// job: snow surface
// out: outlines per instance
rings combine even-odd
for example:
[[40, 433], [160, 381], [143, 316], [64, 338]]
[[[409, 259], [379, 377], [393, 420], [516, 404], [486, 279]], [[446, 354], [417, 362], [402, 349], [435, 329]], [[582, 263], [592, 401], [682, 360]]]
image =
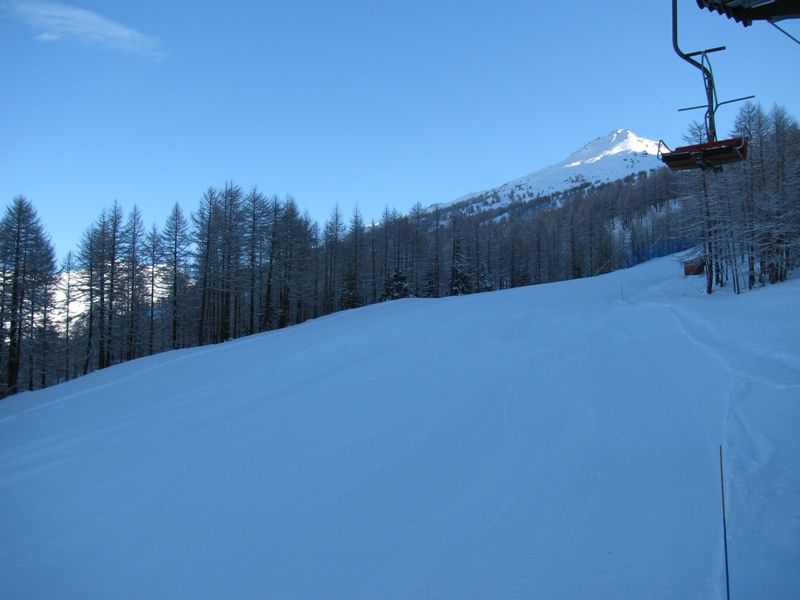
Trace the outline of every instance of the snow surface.
[[736, 296], [725, 293], [703, 295], [703, 278], [683, 278], [673, 257], [597, 278], [455, 298], [402, 300], [335, 314], [306, 324], [217, 346], [168, 353], [117, 366], [53, 388], [0, 401], [0, 597], [12, 599], [237, 598], [720, 599], [724, 597], [718, 446], [725, 445], [732, 598], [800, 598], [800, 319], [797, 312], [800, 280]]
[[587, 185], [595, 185], [622, 179], [629, 175], [664, 167], [657, 156], [659, 142], [638, 136], [628, 129], [618, 129], [589, 143], [559, 162], [489, 190], [469, 194], [455, 200], [452, 204], [466, 203], [476, 212], [505, 207], [517, 201], [530, 200]]

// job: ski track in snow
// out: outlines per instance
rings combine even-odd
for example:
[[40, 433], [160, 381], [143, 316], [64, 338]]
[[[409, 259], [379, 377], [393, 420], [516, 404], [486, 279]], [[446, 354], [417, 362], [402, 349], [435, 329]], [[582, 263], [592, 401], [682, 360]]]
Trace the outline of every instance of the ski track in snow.
[[800, 597], [800, 440], [800, 322], [796, 310], [800, 282], [795, 281], [735, 297], [724, 291], [705, 297], [701, 278], [682, 278], [673, 257], [602, 277], [458, 298], [399, 301], [336, 314], [286, 329], [209, 347], [167, 353], [107, 369], [63, 385], [0, 401], [0, 598], [439, 598], [724, 599], [718, 446], [725, 446], [732, 597], [786, 600]]
[[[728, 492], [730, 560], [732, 565], [731, 584], [735, 595], [747, 598], [789, 598], [800, 594], [796, 563], [798, 552], [789, 550], [787, 546], [798, 546], [800, 539], [800, 478], [795, 464], [793, 469], [786, 466], [787, 458], [777, 459], [780, 452], [788, 452], [797, 459], [800, 446], [796, 441], [797, 404], [800, 399], [800, 354], [753, 342], [740, 331], [716, 328], [709, 321], [683, 307], [669, 306], [689, 339], [717, 359], [730, 376], [724, 438]], [[758, 405], [782, 400], [788, 401], [794, 423], [793, 432], [773, 423], [771, 428], [761, 428], [753, 411]], [[798, 341], [798, 319], [790, 313], [786, 325], [790, 334], [784, 339]], [[774, 527], [780, 520], [779, 531], [764, 531], [766, 521]], [[778, 436], [770, 437], [768, 431], [777, 432]], [[751, 302], [754, 296], [739, 301]], [[783, 552], [776, 552], [777, 545]]]

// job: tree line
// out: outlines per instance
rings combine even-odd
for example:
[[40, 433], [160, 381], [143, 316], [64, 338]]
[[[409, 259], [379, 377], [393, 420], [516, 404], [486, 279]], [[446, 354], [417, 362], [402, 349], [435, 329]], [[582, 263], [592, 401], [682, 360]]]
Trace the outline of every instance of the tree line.
[[406, 297], [437, 297], [487, 291], [596, 275], [692, 247], [704, 265], [709, 293], [717, 286], [732, 285], [735, 291], [786, 279], [797, 259], [800, 241], [800, 128], [780, 106], [768, 111], [749, 103], [740, 111], [736, 126], [751, 137], [749, 160], [718, 172], [671, 173], [666, 169], [632, 175], [620, 181], [527, 200], [499, 209], [470, 212], [457, 205], [424, 208], [418, 203], [406, 215], [385, 207], [379, 220], [366, 223], [358, 207], [347, 218], [336, 206], [321, 227], [290, 197], [267, 196], [256, 188], [246, 190], [232, 182], [206, 189], [189, 215], [176, 202], [162, 227], [145, 227], [142, 213], [135, 205], [126, 213], [117, 201], [101, 212], [60, 264], [32, 204], [22, 196], [13, 199], [0, 222], [0, 396], [37, 389], [119, 363], [168, 350], [210, 344], [284, 327], [340, 310]]
[[[800, 254], [800, 132], [797, 121], [778, 105], [767, 113], [760, 105], [748, 102], [739, 112], [734, 127], [735, 135], [740, 132], [750, 138], [750, 148], [747, 160], [720, 172], [704, 172], [683, 178], [681, 190], [685, 199], [684, 229], [694, 242], [697, 256], [704, 266], [707, 293], [711, 293], [715, 286], [731, 285], [735, 292], [765, 284], [785, 281]], [[694, 125], [686, 139], [692, 143], [702, 138], [702, 129]]]

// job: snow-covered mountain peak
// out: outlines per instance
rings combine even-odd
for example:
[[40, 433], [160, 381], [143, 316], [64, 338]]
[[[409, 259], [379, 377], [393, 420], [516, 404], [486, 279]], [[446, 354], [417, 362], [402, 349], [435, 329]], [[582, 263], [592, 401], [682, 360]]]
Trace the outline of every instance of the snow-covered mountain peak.
[[657, 157], [658, 142], [640, 136], [628, 129], [617, 129], [588, 143], [559, 162], [494, 188], [465, 196], [456, 200], [456, 204], [468, 203], [467, 211], [474, 212], [499, 209], [516, 202], [523, 202], [578, 188], [615, 181], [642, 171], [649, 171], [663, 166]]
[[582, 148], [571, 154], [563, 161], [563, 166], [570, 167], [594, 163], [606, 157], [622, 153], [633, 153], [653, 155], [657, 155], [658, 142], [641, 137], [628, 129], [617, 129], [586, 144]]

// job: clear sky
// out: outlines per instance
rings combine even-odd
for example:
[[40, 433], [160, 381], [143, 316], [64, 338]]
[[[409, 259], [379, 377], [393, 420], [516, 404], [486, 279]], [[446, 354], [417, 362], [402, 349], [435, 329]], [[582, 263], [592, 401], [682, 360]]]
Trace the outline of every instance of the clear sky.
[[[271, 194], [290, 194], [321, 223], [336, 203], [348, 215], [357, 203], [367, 219], [378, 218], [385, 204], [406, 212], [417, 200], [425, 206], [496, 185], [558, 161], [588, 141], [619, 127], [675, 145], [696, 113], [677, 113], [676, 108], [703, 102], [701, 76], [672, 53], [670, 0], [639, 0], [535, 2], [528, 0], [340, 0], [252, 1], [72, 0], [68, 3], [0, 0], [0, 199], [4, 205], [21, 193], [35, 204], [61, 255], [75, 246], [84, 228], [116, 198], [126, 211], [138, 203], [148, 223], [162, 224], [170, 206], [178, 200], [188, 213], [208, 186], [221, 186], [227, 180]], [[754, 93], [766, 108], [778, 102], [800, 117], [800, 47], [764, 22], [747, 28], [697, 7], [694, 0], [681, 0], [681, 45], [688, 50], [727, 45], [730, 50], [713, 56], [720, 100]], [[736, 109], [722, 108], [718, 128], [727, 133]], [[785, 21], [783, 27], [800, 38], [800, 21]]]

